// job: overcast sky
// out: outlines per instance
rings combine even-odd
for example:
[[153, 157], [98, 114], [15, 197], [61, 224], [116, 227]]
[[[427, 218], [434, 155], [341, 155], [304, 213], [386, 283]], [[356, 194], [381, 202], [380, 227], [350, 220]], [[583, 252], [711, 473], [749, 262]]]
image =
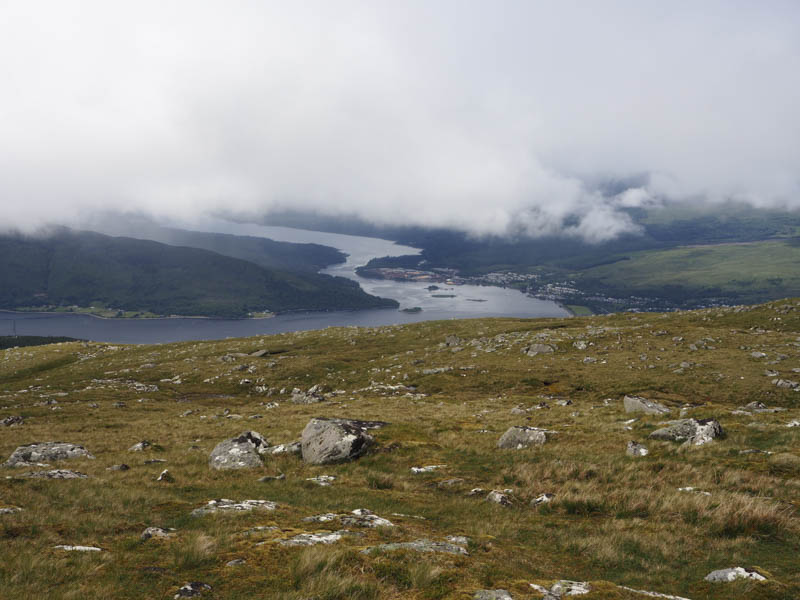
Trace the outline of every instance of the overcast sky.
[[356, 213], [375, 222], [447, 225], [482, 233], [521, 229], [537, 234], [561, 231], [599, 240], [631, 228], [618, 206], [668, 200], [745, 200], [759, 205], [800, 207], [800, 2], [759, 0], [623, 1], [400, 0], [278, 2], [1, 0], [0, 7], [0, 205], [2, 223], [29, 227], [47, 221], [64, 222], [97, 209], [139, 210], [171, 218], [221, 210], [256, 214], [271, 209], [311, 209], [335, 214]]

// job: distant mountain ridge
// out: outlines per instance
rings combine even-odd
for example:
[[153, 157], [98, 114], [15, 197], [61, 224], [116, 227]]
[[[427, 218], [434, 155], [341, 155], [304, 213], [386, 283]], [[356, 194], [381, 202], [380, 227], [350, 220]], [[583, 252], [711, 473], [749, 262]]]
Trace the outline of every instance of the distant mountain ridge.
[[308, 272], [290, 272], [266, 268], [252, 262], [201, 249], [169, 245], [156, 242], [59, 228], [44, 236], [0, 235], [0, 308], [79, 306], [97, 305], [167, 315], [191, 315], [225, 317], [243, 317], [252, 312], [279, 312], [309, 310], [340, 310], [397, 306], [396, 301], [369, 296], [356, 283], [346, 279]]

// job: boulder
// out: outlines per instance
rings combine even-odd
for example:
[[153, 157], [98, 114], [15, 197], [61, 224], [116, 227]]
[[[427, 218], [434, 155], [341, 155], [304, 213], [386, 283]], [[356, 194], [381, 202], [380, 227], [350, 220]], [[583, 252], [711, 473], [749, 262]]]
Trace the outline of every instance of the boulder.
[[233, 469], [257, 468], [262, 466], [261, 455], [265, 453], [269, 447], [269, 442], [257, 432], [251, 431], [245, 431], [235, 437], [219, 443], [210, 454], [209, 461], [209, 466], [214, 469], [222, 470]]
[[646, 456], [649, 452], [647, 448], [643, 445], [634, 441], [629, 441], [627, 445], [626, 454], [635, 457], [639, 457]]
[[530, 501], [530, 507], [535, 507], [552, 502], [556, 494], [550, 493], [544, 493]]
[[128, 450], [132, 452], [140, 452], [152, 446], [151, 442], [147, 440], [142, 440], [129, 448]]
[[304, 461], [310, 464], [327, 464], [347, 461], [355, 459], [363, 455], [374, 442], [374, 438], [366, 430], [386, 425], [382, 422], [372, 422], [343, 419], [313, 418], [304, 429], [301, 436], [302, 455]]
[[480, 590], [475, 593], [472, 600], [513, 600], [513, 598], [507, 590], [501, 589], [495, 590]]
[[21, 425], [24, 423], [24, 418], [21, 416], [10, 416], [0, 420], [0, 425], [10, 427]]
[[202, 582], [190, 582], [183, 585], [174, 596], [176, 600], [181, 598], [201, 596], [207, 592], [212, 590], [212, 586]]
[[546, 431], [538, 428], [525, 426], [511, 426], [498, 441], [497, 446], [500, 449], [521, 449], [536, 445], [540, 445], [545, 443], [547, 439]]
[[393, 523], [387, 519], [378, 516], [367, 509], [354, 509], [350, 515], [341, 515], [339, 518], [343, 525], [350, 526], [373, 528], [382, 527], [394, 527]]
[[322, 387], [319, 385], [315, 385], [305, 392], [297, 388], [293, 389], [291, 398], [291, 402], [295, 404], [311, 404], [321, 402], [325, 400], [325, 397], [322, 393]]
[[151, 538], [167, 538], [174, 537], [175, 529], [170, 528], [152, 527], [147, 527], [140, 536], [142, 540], [147, 540]]
[[704, 579], [707, 581], [716, 583], [725, 582], [731, 582], [737, 579], [748, 579], [758, 581], [765, 581], [766, 578], [753, 569], [738, 567], [716, 570], [708, 574]]
[[512, 505], [510, 497], [505, 493], [501, 491], [496, 490], [492, 490], [486, 497], [486, 501], [508, 507]]
[[670, 409], [659, 403], [642, 397], [625, 395], [623, 399], [624, 408], [626, 413], [637, 412], [642, 412], [646, 414], [657, 415], [662, 415], [670, 413]]
[[552, 353], [555, 351], [555, 347], [551, 345], [547, 344], [543, 344], [537, 343], [538, 344], [533, 344], [527, 347], [523, 348], [522, 352], [529, 356], [535, 356], [539, 354], [543, 354]]
[[45, 442], [41, 443], [34, 443], [18, 447], [12, 454], [3, 466], [10, 467], [28, 466], [32, 464], [39, 464], [48, 461], [58, 461], [76, 458], [85, 458], [92, 459], [96, 458], [82, 446], [74, 444], [61, 442]]
[[703, 419], [699, 420], [691, 419], [681, 419], [683, 420], [671, 421], [668, 426], [657, 430], [651, 433], [649, 437], [657, 440], [683, 442], [692, 445], [701, 445], [710, 442], [715, 438], [724, 436], [724, 431], [718, 421], [714, 419]]

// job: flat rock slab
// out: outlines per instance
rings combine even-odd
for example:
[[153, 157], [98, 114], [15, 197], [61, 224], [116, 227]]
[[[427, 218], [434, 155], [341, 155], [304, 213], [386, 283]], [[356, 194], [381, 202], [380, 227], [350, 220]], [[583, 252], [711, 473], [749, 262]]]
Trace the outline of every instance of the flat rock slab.
[[326, 545], [336, 543], [346, 536], [355, 535], [347, 530], [341, 530], [334, 532], [328, 532], [306, 533], [300, 534], [284, 540], [280, 540], [278, 543], [283, 546], [311, 546], [321, 544]]
[[314, 418], [307, 425], [301, 434], [302, 455], [305, 462], [312, 464], [329, 464], [353, 460], [363, 455], [374, 442], [374, 438], [366, 430], [386, 426], [386, 422], [340, 419]]
[[498, 589], [496, 590], [480, 590], [475, 593], [472, 600], [514, 600], [510, 593], [506, 590], [502, 589]]
[[21, 511], [22, 509], [18, 507], [0, 507], [0, 515], [4, 515], [13, 514]]
[[40, 479], [85, 479], [89, 477], [85, 474], [70, 470], [57, 469], [57, 470], [30, 472], [21, 474], [20, 477]]
[[256, 510], [266, 510], [271, 511], [277, 509], [277, 503], [265, 500], [245, 500], [238, 502], [228, 499], [216, 499], [209, 501], [205, 506], [192, 510], [192, 516], [202, 516], [207, 514], [220, 513], [235, 513]]
[[709, 442], [718, 437], [724, 437], [724, 431], [718, 421], [714, 419], [703, 419], [699, 420], [691, 419], [684, 419], [670, 422], [667, 427], [662, 428], [650, 433], [649, 438], [658, 440], [669, 441], [684, 442], [693, 445], [701, 445]]
[[731, 582], [738, 579], [748, 579], [758, 581], [765, 581], [766, 578], [753, 569], [740, 567], [734, 567], [732, 568], [723, 569], [713, 571], [704, 578], [707, 581], [716, 583], [725, 582]]
[[384, 527], [394, 527], [393, 523], [387, 519], [378, 516], [367, 509], [355, 509], [349, 514], [340, 514], [328, 513], [305, 518], [304, 521], [320, 523], [329, 522], [337, 519], [343, 524], [347, 526], [371, 528]]
[[202, 582], [190, 582], [183, 585], [174, 596], [176, 600], [181, 598], [194, 597], [200, 596], [212, 590], [212, 586]]
[[82, 446], [75, 444], [63, 442], [41, 442], [20, 446], [13, 452], [4, 466], [13, 467], [18, 464], [33, 463], [42, 463], [48, 461], [58, 461], [77, 458], [81, 458], [94, 459], [95, 457]]
[[52, 548], [66, 551], [89, 552], [102, 552], [103, 550], [99, 547], [76, 545], [57, 545]]
[[450, 543], [434, 541], [426, 539], [420, 539], [410, 542], [391, 543], [383, 544], [362, 550], [362, 554], [368, 554], [376, 552], [381, 552], [403, 550], [409, 550], [426, 553], [434, 552], [439, 553], [444, 553], [468, 556], [467, 550], [461, 546]]
[[237, 436], [218, 443], [209, 456], [209, 467], [219, 470], [257, 468], [263, 466], [261, 455], [265, 453], [271, 444], [260, 434], [254, 431], [245, 431]]
[[654, 415], [664, 415], [670, 413], [670, 409], [659, 403], [642, 397], [625, 395], [623, 399], [624, 408], [626, 413], [639, 412]]
[[544, 595], [544, 600], [557, 600], [565, 596], [574, 596], [587, 594], [591, 591], [591, 587], [589, 583], [566, 580], [559, 580], [549, 588], [535, 584], [529, 584], [534, 590]]

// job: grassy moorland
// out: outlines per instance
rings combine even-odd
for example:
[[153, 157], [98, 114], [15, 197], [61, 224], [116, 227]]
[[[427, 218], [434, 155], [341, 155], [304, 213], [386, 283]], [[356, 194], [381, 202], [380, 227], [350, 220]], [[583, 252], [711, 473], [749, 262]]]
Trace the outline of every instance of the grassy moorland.
[[[67, 460], [52, 466], [87, 473], [82, 480], [37, 480], [20, 476], [31, 468], [0, 470], [0, 506], [23, 509], [0, 517], [0, 597], [18, 599], [171, 598], [186, 581], [201, 581], [213, 586], [206, 599], [284, 598], [288, 599], [471, 598], [476, 590], [505, 588], [516, 598], [541, 598], [529, 584], [548, 585], [561, 578], [591, 582], [587, 600], [631, 600], [649, 597], [619, 586], [702, 600], [786, 600], [800, 598], [800, 513], [800, 428], [786, 425], [800, 418], [800, 392], [775, 385], [774, 379], [800, 381], [800, 300], [782, 300], [765, 305], [664, 314], [623, 314], [555, 320], [496, 319], [434, 322], [371, 329], [341, 328], [244, 339], [145, 346], [69, 343], [0, 351], [0, 418], [22, 415], [25, 424], [0, 428], [0, 455], [5, 460], [20, 444], [55, 440], [84, 444], [97, 458]], [[375, 432], [377, 445], [359, 461], [314, 467], [293, 456], [268, 457], [261, 469], [210, 471], [207, 456], [218, 442], [252, 428], [276, 444], [294, 441], [314, 415], [386, 420], [392, 424]], [[626, 394], [642, 395], [698, 418], [717, 417], [728, 435], [700, 447], [647, 439], [663, 418], [624, 413], [621, 398]], [[396, 526], [362, 530], [331, 545], [288, 547], [277, 543], [298, 533], [343, 529], [339, 522], [307, 523], [305, 517], [366, 507]], [[361, 549], [389, 541], [442, 540], [451, 535], [468, 537], [467, 556], [406, 551], [362, 554]], [[544, 445], [524, 450], [497, 450], [497, 439], [511, 425], [530, 425], [557, 431]], [[270, 500], [278, 503], [277, 510], [191, 517], [191, 511], [213, 498]], [[703, 580], [710, 571], [734, 566], [755, 567], [768, 581], [713, 584]], [[293, 404], [281, 389], [307, 388], [324, 385], [328, 399], [313, 405]], [[498, 506], [468, 492], [475, 488], [509, 490], [512, 506]], [[787, 410], [775, 413], [733, 414], [737, 407], [755, 401]], [[141, 540], [140, 534], [147, 526], [175, 527], [174, 538]], [[521, 350], [532, 343], [551, 343], [557, 351], [530, 357]], [[60, 543], [102, 547], [99, 553], [67, 552], [53, 548]], [[636, 459], [625, 454], [630, 439], [644, 443], [651, 453]], [[337, 477], [329, 488], [306, 479], [324, 474]], [[529, 502], [545, 493], [554, 494], [551, 502], [533, 508]], [[431, 473], [413, 474], [411, 466], [445, 465]], [[144, 453], [127, 450], [142, 439], [153, 443]], [[175, 481], [155, 481], [165, 467]], [[452, 334], [462, 339], [454, 348], [443, 343]], [[106, 470], [119, 462], [131, 465], [128, 471]], [[260, 477], [280, 474], [286, 479], [261, 482]], [[261, 358], [244, 355], [267, 349]]]

